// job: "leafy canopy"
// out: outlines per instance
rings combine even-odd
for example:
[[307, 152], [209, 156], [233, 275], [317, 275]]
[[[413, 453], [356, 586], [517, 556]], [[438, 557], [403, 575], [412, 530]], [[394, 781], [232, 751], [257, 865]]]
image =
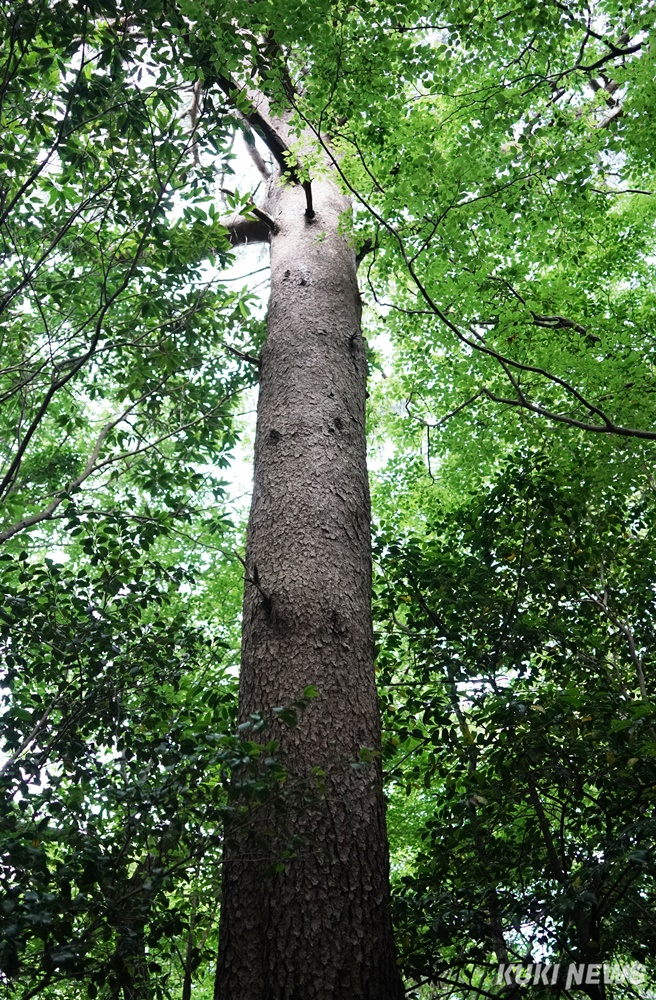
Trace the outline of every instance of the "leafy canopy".
[[[400, 961], [410, 987], [453, 991], [453, 996], [503, 995], [490, 972], [499, 961], [653, 959], [653, 839], [654, 427], [654, 7], [646, 3], [371, 2], [84, 2], [21, 0], [0, 13], [0, 255], [0, 475], [2, 562], [3, 845], [2, 970], [17, 995], [173, 996], [212, 991], [223, 818], [230, 810], [289, 794], [274, 750], [257, 743], [258, 720], [233, 737], [241, 527], [230, 515], [223, 477], [239, 435], [241, 395], [254, 384], [263, 328], [251, 295], [220, 279], [233, 254], [219, 206], [230, 188], [230, 210], [249, 212], [257, 192], [241, 190], [232, 145], [253, 108], [244, 90], [259, 91], [329, 152], [354, 209], [344, 225], [360, 254], [366, 325], [372, 341], [371, 441], [389, 460], [372, 476], [376, 525], [376, 613]], [[309, 178], [317, 162], [303, 143]]]

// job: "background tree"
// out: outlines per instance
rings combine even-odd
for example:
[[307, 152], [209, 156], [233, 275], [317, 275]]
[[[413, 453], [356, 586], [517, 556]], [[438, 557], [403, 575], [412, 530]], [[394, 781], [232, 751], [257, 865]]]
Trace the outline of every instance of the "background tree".
[[[621, 507], [618, 491], [602, 496], [593, 487], [597, 461], [595, 449], [574, 446], [569, 467], [548, 452], [520, 454], [504, 463], [490, 488], [451, 508], [435, 496], [423, 533], [389, 522], [379, 540], [379, 601], [381, 681], [386, 687], [386, 774], [393, 790], [393, 817], [415, 815], [415, 823], [392, 838], [402, 844], [406, 870], [399, 872], [396, 920], [406, 968], [418, 980], [430, 979], [459, 995], [506, 995], [508, 984], [497, 976], [498, 964], [536, 965], [578, 963], [651, 963], [653, 954], [654, 736], [649, 650], [653, 642], [654, 617], [650, 533], [654, 494], [632, 489]], [[587, 987], [590, 997], [604, 996], [603, 988]]]
[[2, 383], [3, 606], [2, 610], [3, 702], [3, 975], [26, 996], [83, 984], [90, 995], [141, 997], [178, 986], [187, 993], [198, 966], [214, 957], [222, 822], [231, 805], [227, 789], [230, 774], [255, 801], [280, 786], [272, 752], [259, 768], [260, 744], [234, 736], [234, 642], [240, 585], [222, 475], [236, 436], [233, 419], [239, 394], [252, 383], [251, 369], [242, 369], [227, 349], [260, 332], [247, 310], [248, 297], [217, 284], [209, 263], [230, 260], [230, 245], [212, 199], [217, 167], [205, 168], [193, 158], [197, 130], [220, 152], [219, 170], [227, 168], [232, 125], [224, 108], [204, 109], [190, 122], [191, 86], [170, 63], [171, 33], [136, 30], [113, 8], [34, 3], [2, 11]]

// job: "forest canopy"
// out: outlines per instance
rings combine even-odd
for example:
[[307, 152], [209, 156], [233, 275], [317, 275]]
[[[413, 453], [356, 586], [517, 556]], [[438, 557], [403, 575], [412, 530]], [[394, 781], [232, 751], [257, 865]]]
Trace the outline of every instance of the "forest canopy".
[[[274, 707], [238, 717], [237, 694], [243, 585], [270, 599], [245, 554], [246, 512], [231, 492], [235, 463], [251, 460], [252, 412], [265, 358], [266, 324], [258, 277], [236, 282], [234, 274], [269, 268], [267, 255], [239, 244], [274, 239], [277, 231], [262, 193], [271, 177], [302, 192], [309, 224], [328, 180], [344, 195], [339, 233], [357, 259], [368, 378], [367, 420], [373, 537], [373, 622], [383, 742], [348, 763], [356, 775], [383, 766], [397, 965], [410, 998], [570, 995], [536, 978], [514, 987], [497, 969], [575, 963], [629, 966], [643, 979], [580, 986], [591, 998], [651, 996], [656, 989], [656, 738], [654, 661], [656, 570], [656, 95], [653, 3], [573, 0], [364, 2], [20, 0], [0, 6], [0, 795], [0, 981], [10, 998], [221, 1000], [217, 955], [225, 833], [267, 818], [316, 810], [331, 781], [322, 762], [303, 781], [285, 765], [285, 739], [323, 706], [319, 681]], [[269, 862], [271, 878], [282, 877], [305, 845], [293, 837]]]

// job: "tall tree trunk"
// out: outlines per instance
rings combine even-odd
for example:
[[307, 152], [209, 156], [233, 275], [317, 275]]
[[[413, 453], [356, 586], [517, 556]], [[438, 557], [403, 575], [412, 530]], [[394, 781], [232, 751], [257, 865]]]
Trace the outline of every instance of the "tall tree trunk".
[[[312, 184], [316, 217], [308, 221], [304, 189], [298, 184], [276, 188], [266, 208], [277, 226], [271, 238], [271, 287], [266, 340], [262, 353], [255, 454], [254, 490], [248, 530], [239, 719], [292, 702], [312, 683], [320, 693], [294, 730], [272, 723], [268, 733], [280, 739], [290, 785], [310, 779], [312, 767], [325, 770], [325, 797], [315, 804], [290, 803], [230, 835], [225, 854], [217, 991], [222, 1000], [397, 1000], [404, 994], [395, 962], [389, 908], [388, 855], [379, 757], [370, 765], [353, 768], [362, 748], [380, 749], [378, 706], [374, 677], [371, 608], [370, 512], [365, 443], [366, 363], [354, 253], [338, 230], [339, 219], [349, 204], [329, 179]], [[297, 853], [272, 873], [291, 832], [299, 835]]]

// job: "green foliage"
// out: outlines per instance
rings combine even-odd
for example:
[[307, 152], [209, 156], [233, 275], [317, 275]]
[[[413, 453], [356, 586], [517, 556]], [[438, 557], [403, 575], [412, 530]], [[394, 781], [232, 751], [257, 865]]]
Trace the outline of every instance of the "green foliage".
[[[498, 962], [538, 956], [590, 961], [631, 958], [654, 965], [654, 527], [655, 163], [653, 5], [603, 0], [594, 3], [383, 0], [365, 4], [216, 0], [185, 3], [22, 0], [0, 11], [0, 420], [2, 737], [2, 970], [14, 996], [108, 997], [212, 995], [221, 844], [226, 819], [248, 822], [248, 809], [288, 794], [275, 748], [258, 743], [259, 715], [233, 735], [241, 568], [233, 553], [241, 537], [226, 508], [223, 476], [239, 433], [238, 399], [256, 378], [229, 350], [257, 351], [264, 331], [249, 293], [235, 292], [216, 275], [234, 258], [216, 205], [234, 161], [230, 146], [254, 103], [225, 77], [266, 93], [272, 108], [290, 110], [290, 128], [325, 143], [354, 207], [345, 229], [364, 256], [361, 285], [373, 337], [371, 435], [391, 458], [373, 479], [377, 534], [376, 615], [400, 963], [416, 995], [506, 995], [488, 973]], [[307, 690], [275, 714], [290, 726], [317, 692]], [[251, 211], [252, 194], [234, 193], [229, 208]], [[302, 168], [311, 175], [318, 158], [305, 148]]]
[[111, 482], [121, 476], [123, 491], [130, 486], [162, 511], [178, 511], [200, 492], [218, 498], [222, 489], [216, 471], [200, 475], [199, 466], [219, 470], [234, 442], [231, 414], [238, 393], [252, 382], [252, 374], [226, 362], [225, 341], [249, 341], [259, 328], [247, 309], [249, 298], [216, 283], [214, 266], [231, 260], [229, 240], [217, 214], [214, 189], [221, 170], [221, 159], [203, 167], [196, 152], [201, 145], [221, 151], [230, 139], [233, 120], [224, 107], [207, 101], [190, 127], [191, 86], [171, 63], [173, 36], [149, 21], [126, 24], [113, 6], [95, 12], [75, 5], [21, 4], [2, 21], [4, 174], [0, 235], [3, 264], [0, 297], [3, 325], [1, 382], [3, 537], [22, 527], [25, 519], [55, 516], [62, 501], [91, 479], [96, 490], [108, 487], [106, 503], [116, 502]]
[[[238, 434], [233, 415], [254, 377], [226, 352], [226, 344], [248, 347], [261, 336], [261, 322], [250, 314], [250, 297], [217, 282], [217, 269], [233, 259], [217, 210], [215, 189], [228, 165], [234, 120], [221, 102], [206, 101], [190, 122], [191, 85], [173, 61], [175, 38], [156, 4], [118, 11], [117, 6], [35, 2], [3, 10], [0, 24], [2, 133], [0, 447], [2, 578], [0, 657], [2, 717], [0, 962], [4, 983], [26, 996], [45, 991], [108, 997], [139, 989], [167, 997], [215, 955], [220, 863], [224, 821], [282, 793], [284, 776], [272, 746], [234, 734], [236, 635], [240, 595], [239, 528], [229, 521], [223, 476]], [[205, 167], [198, 151], [210, 149], [215, 158]]]
[[386, 766], [394, 803], [404, 791], [411, 809], [422, 822], [403, 843], [404, 869], [398, 880], [397, 918], [405, 968], [415, 980], [449, 975], [492, 990], [499, 961], [651, 961], [654, 952], [653, 887], [655, 837], [656, 752], [652, 653], [655, 630], [653, 523], [656, 512], [652, 487], [607, 491], [596, 489], [598, 455], [591, 445], [573, 447], [568, 465], [548, 451], [525, 450], [505, 462], [489, 486], [450, 510], [436, 496], [421, 533], [389, 523], [379, 537], [378, 620], [381, 624], [379, 664], [387, 731]]
[[[82, 537], [89, 560], [30, 562], [26, 554], [2, 557], [5, 594], [2, 609], [4, 764], [2, 768], [2, 968], [28, 987], [71, 980], [85, 982], [90, 995], [112, 983], [126, 986], [139, 976], [132, 966], [148, 953], [151, 985], [159, 995], [167, 995], [167, 983], [179, 977], [177, 953], [192, 930], [212, 947], [224, 819], [279, 794], [285, 774], [275, 760], [275, 744], [263, 746], [241, 734], [233, 735], [235, 699], [228, 642], [191, 621], [178, 595], [181, 588], [195, 584], [192, 574], [146, 555], [143, 536], [124, 519], [88, 516]], [[210, 953], [201, 949], [197, 959], [207, 961]]]

